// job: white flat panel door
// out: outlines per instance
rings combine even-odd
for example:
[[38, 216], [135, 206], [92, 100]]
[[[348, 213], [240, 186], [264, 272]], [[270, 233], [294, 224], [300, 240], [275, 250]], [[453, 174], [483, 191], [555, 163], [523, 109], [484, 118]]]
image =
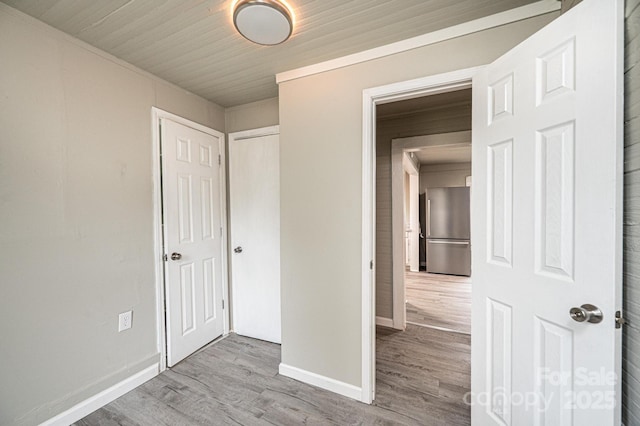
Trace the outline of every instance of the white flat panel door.
[[[621, 330], [615, 328], [615, 313], [621, 306], [621, 161], [622, 157], [621, 84], [622, 0], [585, 0], [484, 69], [473, 81], [473, 274], [472, 385], [473, 397], [472, 418], [475, 425], [619, 425], [620, 388], [615, 375], [620, 373]], [[570, 316], [570, 308], [592, 303], [603, 312], [601, 323], [579, 322]]]
[[229, 146], [230, 210], [231, 243], [233, 250], [231, 260], [233, 311], [234, 330], [237, 334], [277, 343], [281, 343], [280, 272], [280, 224], [279, 137], [278, 133], [264, 136], [242, 137], [231, 137]]
[[165, 273], [167, 336], [167, 363], [172, 366], [223, 333], [222, 257], [223, 253], [222, 230], [221, 168], [219, 162], [222, 134], [210, 135], [167, 119], [161, 119], [163, 204], [165, 251], [167, 258], [165, 262]]

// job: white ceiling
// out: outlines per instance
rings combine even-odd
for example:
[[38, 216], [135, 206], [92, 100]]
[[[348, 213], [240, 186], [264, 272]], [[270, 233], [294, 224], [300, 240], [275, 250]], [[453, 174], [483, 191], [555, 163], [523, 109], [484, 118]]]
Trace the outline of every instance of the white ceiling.
[[295, 11], [297, 23], [292, 39], [279, 46], [268, 47], [252, 44], [236, 33], [231, 21], [230, 0], [0, 0], [13, 7], [111, 54], [222, 106], [227, 107], [277, 96], [275, 74], [384, 45], [531, 3], [536, 0], [288, 0]]

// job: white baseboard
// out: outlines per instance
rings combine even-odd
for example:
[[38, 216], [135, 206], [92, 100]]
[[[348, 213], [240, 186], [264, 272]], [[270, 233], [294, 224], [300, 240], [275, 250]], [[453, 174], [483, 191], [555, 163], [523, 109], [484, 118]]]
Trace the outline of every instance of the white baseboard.
[[324, 376], [281, 363], [279, 364], [279, 373], [284, 376], [333, 392], [359, 401], [362, 401], [362, 388], [349, 384]]
[[393, 328], [393, 319], [376, 316], [376, 325], [382, 326], [384, 327]]
[[159, 371], [159, 362], [133, 375], [105, 390], [77, 404], [69, 409], [42, 423], [40, 426], [67, 426], [77, 421], [144, 383], [157, 375]]

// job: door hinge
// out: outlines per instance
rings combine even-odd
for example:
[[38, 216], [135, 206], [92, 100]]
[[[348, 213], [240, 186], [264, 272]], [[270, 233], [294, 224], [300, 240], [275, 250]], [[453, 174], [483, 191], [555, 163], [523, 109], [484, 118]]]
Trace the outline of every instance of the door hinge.
[[218, 158], [218, 164], [221, 165], [221, 156], [219, 153]]
[[163, 255], [163, 259], [165, 262], [168, 261], [168, 256], [169, 255], [165, 254]]
[[371, 259], [370, 263], [369, 267], [370, 265], [370, 270], [373, 270], [373, 259], [372, 261]]
[[616, 329], [620, 329], [622, 326], [626, 324], [626, 321], [622, 314], [620, 310], [617, 310], [615, 314], [615, 327]]
[[223, 229], [224, 228], [220, 227], [220, 237], [224, 236], [223, 235]]
[[225, 307], [225, 302], [223, 298], [222, 303], [222, 308], [224, 311]]

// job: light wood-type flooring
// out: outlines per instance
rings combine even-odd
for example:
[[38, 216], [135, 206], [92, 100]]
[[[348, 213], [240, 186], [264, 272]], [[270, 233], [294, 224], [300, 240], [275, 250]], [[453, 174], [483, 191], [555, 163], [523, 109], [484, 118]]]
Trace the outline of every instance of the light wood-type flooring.
[[174, 367], [79, 421], [75, 425], [307, 425], [469, 425], [470, 409], [462, 400], [470, 385], [470, 336], [410, 325], [404, 332], [381, 328], [377, 332], [377, 396], [373, 405], [368, 405], [279, 375], [280, 349], [278, 345], [233, 334], [191, 356]]
[[471, 279], [466, 277], [406, 271], [405, 276], [407, 322], [412, 323], [438, 327], [465, 333], [471, 333]]

